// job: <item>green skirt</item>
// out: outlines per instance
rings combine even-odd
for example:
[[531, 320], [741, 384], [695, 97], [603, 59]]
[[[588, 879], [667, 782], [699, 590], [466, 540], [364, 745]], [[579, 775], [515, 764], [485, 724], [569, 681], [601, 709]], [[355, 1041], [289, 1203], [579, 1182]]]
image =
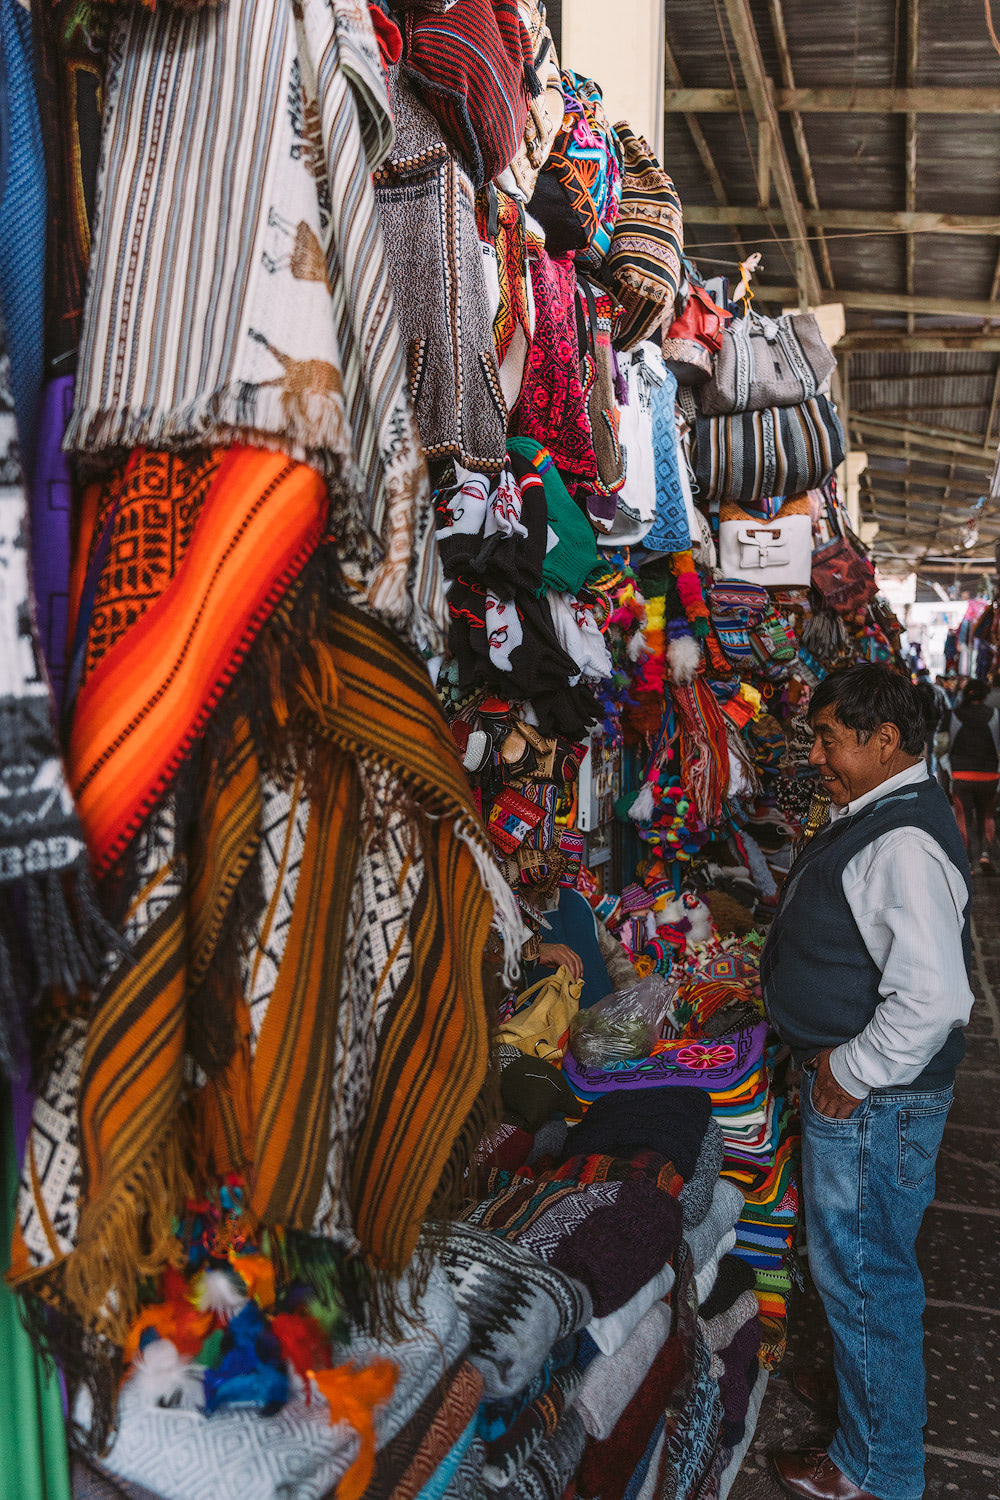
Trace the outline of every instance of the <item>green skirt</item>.
[[[54, 1371], [46, 1371], [19, 1319], [17, 1300], [4, 1281], [0, 1283], [0, 1447], [0, 1492], [20, 1500], [70, 1500], [71, 1495], [63, 1407], [59, 1380]], [[0, 1256], [4, 1272], [9, 1267], [9, 1250], [14, 1221], [18, 1173], [10, 1090], [6, 1080], [0, 1079], [0, 1131], [2, 1135], [0, 1225]]]

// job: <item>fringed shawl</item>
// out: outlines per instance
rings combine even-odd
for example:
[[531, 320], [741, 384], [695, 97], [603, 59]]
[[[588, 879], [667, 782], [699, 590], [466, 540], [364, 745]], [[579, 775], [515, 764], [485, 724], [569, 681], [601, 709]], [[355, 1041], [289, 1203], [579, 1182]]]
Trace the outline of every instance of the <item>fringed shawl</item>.
[[[111, 963], [85, 1017], [67, 1016], [57, 1028], [50, 1067], [38, 1100], [23, 1172], [12, 1276], [15, 1286], [56, 1310], [45, 1326], [72, 1374], [82, 1370], [99, 1389], [98, 1436], [111, 1417], [110, 1354], [121, 1344], [137, 1306], [138, 1278], [171, 1259], [175, 1219], [189, 1194], [221, 1172], [240, 1171], [248, 1185], [250, 1222], [325, 1237], [308, 1258], [328, 1271], [344, 1253], [357, 1256], [371, 1278], [391, 1279], [409, 1263], [427, 1212], [456, 1191], [484, 1125], [488, 1024], [480, 962], [496, 904], [506, 913], [512, 954], [520, 930], [475, 811], [454, 745], [423, 666], [368, 616], [342, 605], [326, 610], [315, 636], [291, 637], [287, 626], [312, 580], [293, 585], [255, 644], [200, 742], [129, 848], [130, 902], [122, 925], [134, 958]], [[246, 713], [254, 680], [272, 696], [270, 729]], [[107, 664], [151, 615], [149, 609], [102, 659]], [[278, 764], [282, 732], [287, 771], [266, 773], [264, 762]], [[95, 1334], [104, 1341], [105, 1360], [95, 1359]]]

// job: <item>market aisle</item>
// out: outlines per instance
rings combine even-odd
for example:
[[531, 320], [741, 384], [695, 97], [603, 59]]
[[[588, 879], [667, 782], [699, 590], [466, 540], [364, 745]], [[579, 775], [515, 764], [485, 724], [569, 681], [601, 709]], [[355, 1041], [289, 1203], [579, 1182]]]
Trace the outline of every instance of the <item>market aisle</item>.
[[[973, 900], [976, 1005], [968, 1032], [968, 1051], [957, 1080], [956, 1095], [939, 1161], [936, 1198], [924, 1221], [921, 1248], [928, 1303], [925, 1319], [928, 1378], [927, 1499], [997, 1500], [1000, 1495], [1000, 1264], [996, 1249], [1000, 1223], [1000, 881], [976, 879]], [[825, 1440], [828, 1434], [795, 1396], [784, 1377], [794, 1368], [827, 1356], [828, 1341], [818, 1300], [811, 1288], [792, 1304], [787, 1360], [766, 1393], [756, 1438], [731, 1495], [733, 1500], [777, 1500], [785, 1495], [771, 1475], [767, 1455], [777, 1448]], [[822, 1341], [817, 1343], [817, 1327], [823, 1327]]]

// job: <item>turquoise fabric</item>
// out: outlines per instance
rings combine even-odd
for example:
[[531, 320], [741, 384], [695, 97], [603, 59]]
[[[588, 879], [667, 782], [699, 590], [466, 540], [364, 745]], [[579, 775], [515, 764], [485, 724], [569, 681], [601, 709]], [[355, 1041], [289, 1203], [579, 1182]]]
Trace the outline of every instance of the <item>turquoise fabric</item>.
[[441, 1500], [458, 1470], [476, 1435], [476, 1418], [474, 1417], [456, 1443], [443, 1460], [417, 1495], [416, 1500]]
[[[588, 1008], [607, 996], [613, 989], [598, 941], [595, 915], [587, 900], [574, 889], [562, 888], [559, 893], [558, 909], [544, 914], [549, 930], [541, 929], [540, 940], [547, 944], [563, 944], [579, 955], [583, 964], [583, 988], [580, 1000], [580, 1009]], [[556, 973], [554, 968], [536, 963], [526, 966], [525, 989], [544, 977]]]

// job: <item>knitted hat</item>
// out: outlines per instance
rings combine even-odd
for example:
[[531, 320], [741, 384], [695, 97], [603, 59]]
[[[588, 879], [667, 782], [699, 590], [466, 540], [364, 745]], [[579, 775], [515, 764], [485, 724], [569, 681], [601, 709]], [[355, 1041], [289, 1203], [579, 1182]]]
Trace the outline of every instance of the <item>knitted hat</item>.
[[[574, 240], [566, 248], [576, 250], [581, 265], [597, 269], [607, 253], [618, 214], [622, 188], [622, 155], [617, 136], [604, 110], [600, 87], [593, 81], [564, 68], [562, 75], [564, 115], [529, 207], [550, 237]], [[557, 183], [561, 193], [552, 191]]]
[[513, 437], [508, 442], [510, 463], [523, 489], [523, 479], [530, 469], [539, 475], [543, 486], [547, 518], [547, 546], [542, 571], [544, 587], [550, 590], [578, 595], [590, 574], [599, 565], [599, 556], [593, 531], [566, 488], [550, 452], [533, 438]]
[[403, 66], [422, 102], [436, 116], [440, 127], [465, 164], [475, 187], [480, 187], [508, 167], [523, 141], [529, 98], [538, 92], [532, 45], [514, 0], [463, 0], [442, 17], [418, 8], [407, 11], [405, 25], [406, 60]]

